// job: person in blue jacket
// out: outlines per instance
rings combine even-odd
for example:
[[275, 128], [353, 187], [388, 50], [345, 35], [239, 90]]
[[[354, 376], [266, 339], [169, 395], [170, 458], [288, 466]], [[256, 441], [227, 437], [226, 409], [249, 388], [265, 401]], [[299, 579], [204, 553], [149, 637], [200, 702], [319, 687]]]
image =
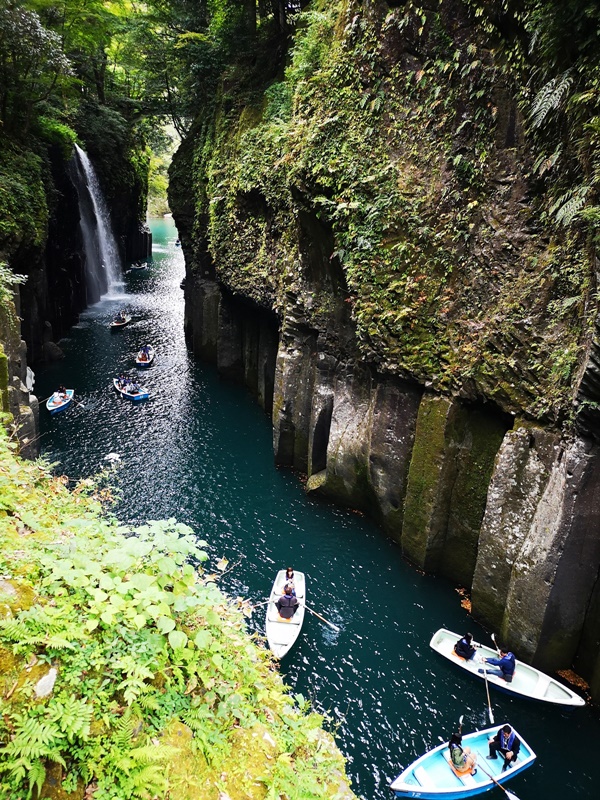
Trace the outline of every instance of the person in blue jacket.
[[500, 658], [488, 658], [484, 659], [485, 662], [498, 667], [498, 670], [488, 670], [488, 674], [493, 674], [504, 679], [508, 683], [512, 682], [515, 671], [515, 655], [507, 649], [499, 646], [499, 649]]
[[495, 760], [499, 751], [504, 758], [504, 763], [502, 771], [508, 769], [517, 759], [521, 744], [511, 727], [508, 724], [503, 726], [489, 742], [489, 752], [488, 759]]

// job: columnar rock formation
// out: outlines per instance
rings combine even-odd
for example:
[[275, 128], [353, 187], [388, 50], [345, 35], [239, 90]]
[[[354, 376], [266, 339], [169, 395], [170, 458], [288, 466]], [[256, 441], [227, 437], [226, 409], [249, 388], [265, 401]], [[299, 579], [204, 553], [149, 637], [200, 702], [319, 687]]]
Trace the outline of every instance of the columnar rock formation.
[[441, 574], [472, 591], [473, 615], [505, 638], [520, 656], [549, 669], [576, 666], [600, 700], [600, 558], [598, 464], [600, 380], [596, 325], [595, 254], [578, 239], [548, 227], [546, 187], [532, 177], [534, 158], [509, 76], [485, 30], [461, 0], [444, 0], [435, 10], [382, 2], [365, 5], [351, 0], [307, 13], [283, 79], [274, 69], [259, 95], [229, 85], [210, 122], [200, 117], [174, 161], [170, 194], [187, 261], [186, 330], [196, 352], [256, 389], [273, 419], [275, 462], [307, 474], [307, 489], [370, 514], [418, 568]]

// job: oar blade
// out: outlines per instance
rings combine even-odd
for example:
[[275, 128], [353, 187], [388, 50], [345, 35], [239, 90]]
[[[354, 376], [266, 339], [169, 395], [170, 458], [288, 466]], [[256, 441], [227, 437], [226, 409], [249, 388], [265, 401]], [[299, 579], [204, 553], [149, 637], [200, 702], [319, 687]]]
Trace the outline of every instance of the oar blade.
[[518, 796], [508, 790], [504, 789], [505, 793], [508, 798], [508, 800], [520, 800]]
[[488, 707], [489, 717], [490, 722], [492, 725], [495, 724], [494, 716], [491, 707]]

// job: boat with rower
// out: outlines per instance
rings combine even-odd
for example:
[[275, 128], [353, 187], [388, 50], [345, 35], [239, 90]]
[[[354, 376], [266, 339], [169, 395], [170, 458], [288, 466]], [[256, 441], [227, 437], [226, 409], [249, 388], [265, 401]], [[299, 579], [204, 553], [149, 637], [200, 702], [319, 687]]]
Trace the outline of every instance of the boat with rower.
[[50, 396], [46, 402], [46, 407], [52, 416], [53, 415], [66, 410], [72, 403], [74, 395], [74, 389], [67, 389], [63, 391], [56, 391]]
[[460, 800], [478, 795], [506, 782], [532, 765], [536, 757], [535, 753], [517, 732], [512, 729], [520, 741], [520, 749], [516, 761], [507, 770], [502, 772], [504, 760], [501, 756], [495, 760], [488, 760], [489, 749], [488, 744], [502, 726], [496, 726], [464, 735], [462, 739], [462, 746], [470, 749], [471, 754], [476, 756], [477, 761], [474, 769], [460, 774], [451, 764], [449, 747], [447, 742], [437, 746], [417, 759], [409, 766], [391, 783], [390, 787], [397, 798], [420, 798], [424, 800]]
[[266, 634], [269, 647], [277, 658], [282, 658], [290, 649], [298, 637], [304, 620], [305, 610], [305, 575], [301, 572], [294, 571], [294, 586], [299, 605], [291, 619], [285, 619], [280, 616], [276, 603], [283, 594], [286, 583], [286, 570], [280, 570], [277, 574], [271, 591], [266, 613]]
[[132, 318], [131, 315], [123, 314], [118, 316], [110, 323], [109, 327], [113, 330], [118, 330], [124, 327], [130, 323]]
[[130, 379], [120, 380], [114, 377], [113, 382], [114, 387], [120, 395], [134, 402], [144, 400], [149, 398], [149, 392], [147, 388], [139, 385]]
[[498, 658], [498, 651], [489, 646], [473, 642], [478, 651], [468, 661], [455, 653], [454, 646], [461, 636], [443, 628], [434, 633], [429, 645], [438, 653], [467, 672], [482, 680], [487, 679], [489, 685], [511, 694], [563, 706], [585, 706], [584, 699], [556, 679], [521, 661], [515, 660], [516, 667], [512, 682], [508, 683], [502, 678], [489, 671], [495, 668], [489, 664], [484, 675], [484, 658]]
[[154, 360], [155, 356], [155, 350], [153, 346], [149, 345], [144, 345], [138, 352], [135, 360], [136, 366], [143, 368], [151, 366]]

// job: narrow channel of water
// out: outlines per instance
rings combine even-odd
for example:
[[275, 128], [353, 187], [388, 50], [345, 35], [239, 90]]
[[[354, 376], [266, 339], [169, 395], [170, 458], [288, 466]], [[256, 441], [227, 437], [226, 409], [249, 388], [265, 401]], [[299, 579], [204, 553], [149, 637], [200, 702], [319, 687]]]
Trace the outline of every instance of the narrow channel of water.
[[[271, 424], [245, 390], [221, 382], [213, 368], [195, 362], [187, 352], [183, 336], [183, 258], [171, 220], [153, 221], [154, 260], [147, 270], [125, 274], [123, 287], [84, 313], [68, 339], [61, 342], [66, 358], [37, 374], [37, 396], [46, 398], [60, 382], [74, 389], [82, 404], [52, 418], [42, 409], [42, 453], [72, 479], [97, 472], [110, 452], [120, 454], [118, 517], [130, 523], [172, 517], [191, 525], [209, 544], [214, 563], [222, 555], [238, 566], [224, 578], [223, 589], [259, 601], [267, 596], [276, 570], [290, 564], [306, 573], [309, 604], [341, 628], [339, 634], [308, 614], [299, 641], [283, 662], [282, 670], [291, 686], [331, 716], [356, 794], [365, 800], [390, 800], [389, 782], [416, 757], [448, 737], [464, 713], [464, 731], [488, 726], [484, 684], [466, 676], [432, 652], [428, 643], [435, 629], [470, 630], [484, 642], [490, 640], [460, 606], [460, 597], [448, 582], [420, 574], [403, 561], [398, 548], [361, 516], [307, 498], [295, 475], [273, 468]], [[507, 785], [523, 800], [586, 799], [597, 798], [600, 771], [594, 748], [600, 740], [600, 719], [595, 709], [564, 711], [491, 692], [496, 723], [511, 722], [538, 754], [537, 764]], [[125, 371], [135, 372], [134, 355], [147, 341], [157, 348], [156, 363], [142, 375], [152, 397], [138, 406], [119, 398], [112, 388], [112, 378]], [[133, 323], [114, 334], [106, 326], [121, 307], [133, 313]], [[264, 631], [262, 613], [250, 624]]]

